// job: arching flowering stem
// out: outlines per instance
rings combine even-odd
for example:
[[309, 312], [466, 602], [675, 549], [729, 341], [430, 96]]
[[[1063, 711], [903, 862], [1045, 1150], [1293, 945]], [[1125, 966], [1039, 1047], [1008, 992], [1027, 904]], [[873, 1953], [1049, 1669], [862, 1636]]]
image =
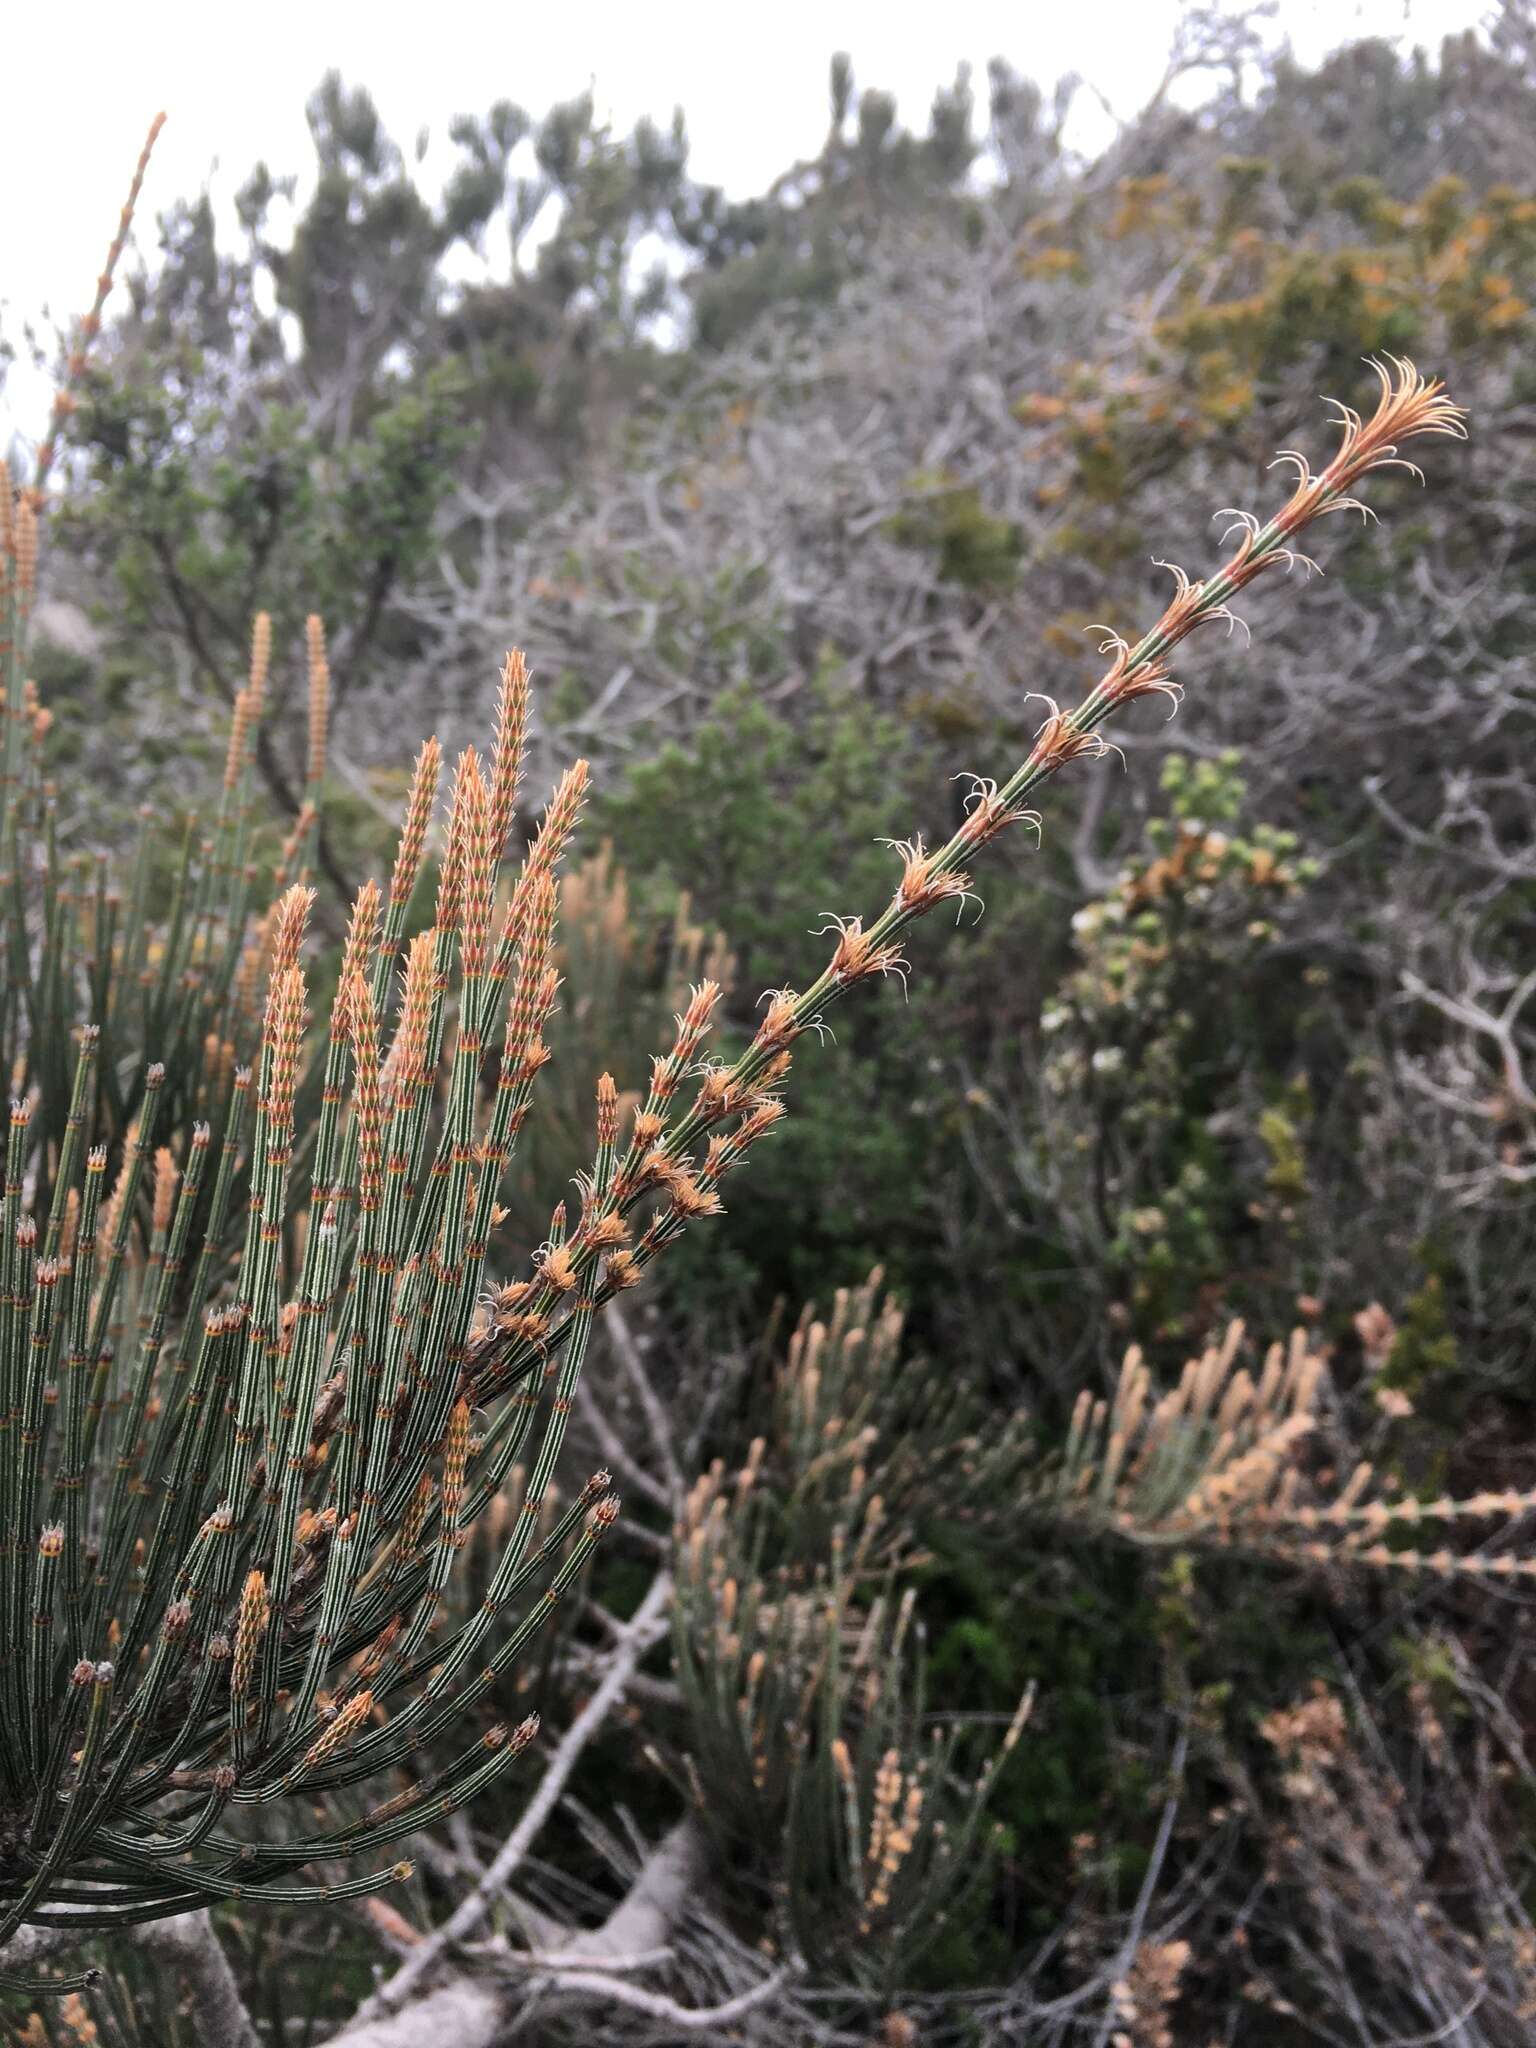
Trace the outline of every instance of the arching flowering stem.
[[[970, 890], [969, 866], [977, 854], [1010, 823], [1038, 823], [1027, 798], [1063, 765], [1104, 749], [1098, 729], [1125, 705], [1152, 694], [1179, 697], [1169, 663], [1174, 650], [1200, 626], [1233, 619], [1229, 601], [1270, 568], [1294, 565], [1299, 535], [1329, 512], [1363, 508], [1351, 489], [1372, 470], [1397, 466], [1418, 473], [1399, 453], [1406, 441], [1433, 434], [1465, 439], [1465, 416], [1438, 380], [1426, 379], [1407, 361], [1372, 362], [1381, 392], [1368, 420], [1339, 404], [1344, 434], [1332, 460], [1316, 475], [1299, 455], [1280, 458], [1295, 465], [1298, 479], [1288, 500], [1265, 526], [1241, 514], [1239, 544], [1215, 575], [1196, 583], [1177, 570], [1174, 597], [1155, 624], [1133, 646], [1111, 634], [1112, 663], [1093, 690], [1069, 713], [1052, 708], [1027, 759], [1000, 785], [977, 777], [967, 818], [946, 843], [930, 853], [920, 840], [898, 843], [904, 870], [891, 900], [875, 920], [834, 919], [839, 939], [825, 970], [805, 991], [777, 990], [750, 1046], [731, 1067], [708, 1075], [689, 1113], [667, 1127], [656, 1089], [636, 1120], [634, 1139], [615, 1179], [615, 1202], [621, 1214], [661, 1186], [684, 1192], [633, 1246], [608, 1260], [604, 1283], [591, 1296], [599, 1305], [639, 1279], [650, 1262], [684, 1227], [689, 1206], [713, 1203], [718, 1179], [783, 1109], [770, 1092], [787, 1072], [794, 1044], [850, 986], [901, 969], [900, 938], [911, 924], [941, 903], [962, 899]], [[513, 1384], [534, 1368], [534, 1347], [493, 1327], [466, 1364], [466, 1379], [479, 1395]], [[520, 1307], [540, 1328], [540, 1360], [562, 1341], [563, 1328], [547, 1329], [560, 1292], [546, 1284]], [[732, 1144], [714, 1140], [700, 1170], [690, 1173], [683, 1166], [692, 1148], [732, 1113], [741, 1115]], [[584, 1278], [604, 1249], [579, 1232], [566, 1249], [565, 1265], [573, 1278]]]

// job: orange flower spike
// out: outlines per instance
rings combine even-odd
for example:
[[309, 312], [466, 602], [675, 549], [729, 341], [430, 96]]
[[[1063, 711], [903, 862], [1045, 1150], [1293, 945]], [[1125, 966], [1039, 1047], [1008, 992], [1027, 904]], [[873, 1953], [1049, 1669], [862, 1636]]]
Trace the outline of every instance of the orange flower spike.
[[451, 1413], [445, 1444], [441, 1496], [444, 1518], [451, 1525], [457, 1525], [462, 1508], [465, 1494], [465, 1478], [471, 1443], [471, 1413], [468, 1402], [461, 1396], [456, 1402]]
[[270, 1613], [265, 1575], [254, 1568], [247, 1575], [241, 1596], [235, 1639], [230, 1689], [237, 1698], [248, 1692], [254, 1672], [258, 1645], [268, 1626]]
[[250, 692], [247, 688], [239, 691], [234, 699], [225, 765], [223, 786], [226, 792], [233, 792], [245, 768], [251, 728], [254, 720], [253, 702]]
[[372, 1711], [373, 1697], [371, 1691], [365, 1690], [353, 1696], [336, 1714], [334, 1718], [305, 1753], [296, 1772], [289, 1774], [294, 1778], [313, 1769], [335, 1753], [348, 1741]]
[[378, 884], [371, 879], [364, 883], [355, 900], [349, 924], [338, 981], [338, 995], [332, 1014], [330, 1035], [336, 1043], [345, 1038], [350, 1030], [348, 1007], [350, 985], [355, 977], [366, 974], [378, 938], [381, 896]]
[[169, 1147], [161, 1147], [156, 1150], [152, 1208], [152, 1229], [156, 1235], [164, 1233], [170, 1226], [176, 1188], [180, 1175]]
[[14, 538], [16, 586], [19, 612], [24, 616], [29, 612], [36, 588], [39, 548], [39, 537], [37, 511], [30, 496], [23, 496], [15, 514]]
[[555, 887], [548, 875], [541, 873], [531, 880], [518, 974], [508, 1014], [503, 1072], [513, 1075], [530, 1056], [554, 992], [547, 987], [551, 971], [548, 964], [555, 919]]
[[411, 941], [405, 973], [400, 1018], [392, 1060], [396, 1085], [418, 1087], [427, 1080], [427, 1060], [431, 1036], [431, 1023], [437, 980], [437, 931], [431, 927]]
[[460, 756], [456, 769], [449, 818], [447, 841], [441, 866], [433, 921], [440, 931], [449, 932], [457, 928], [461, 912], [464, 880], [464, 835], [467, 822], [464, 798], [464, 784], [472, 760], [478, 774], [478, 762], [473, 749], [466, 749]]
[[272, 623], [269, 613], [259, 611], [252, 621], [251, 648], [246, 693], [248, 697], [250, 714], [253, 721], [260, 717], [264, 702], [265, 690], [269, 672], [272, 640]]
[[564, 775], [547, 809], [528, 859], [528, 870], [552, 874], [578, 821], [585, 800], [589, 779], [589, 765], [585, 759], [578, 759]]
[[310, 788], [317, 788], [324, 780], [327, 754], [330, 713], [331, 680], [323, 620], [313, 613], [306, 621], [308, 676], [308, 743], [307, 782]]
[[294, 884], [279, 898], [271, 913], [271, 976], [274, 981], [297, 965], [310, 910], [315, 900], [316, 890], [303, 884]]
[[420, 869], [426, 837], [435, 803], [441, 767], [441, 747], [433, 736], [421, 748], [414, 770], [390, 885], [390, 901], [397, 911], [403, 911], [413, 893]]
[[515, 819], [531, 694], [526, 659], [520, 650], [510, 650], [505, 657], [498, 706], [490, 791], [490, 825], [493, 856], [497, 863], [503, 858]]
[[302, 970], [294, 966], [273, 980], [268, 1005], [268, 1041], [272, 1049], [271, 1086], [267, 1104], [268, 1117], [275, 1131], [291, 1131], [304, 1025], [306, 989]]

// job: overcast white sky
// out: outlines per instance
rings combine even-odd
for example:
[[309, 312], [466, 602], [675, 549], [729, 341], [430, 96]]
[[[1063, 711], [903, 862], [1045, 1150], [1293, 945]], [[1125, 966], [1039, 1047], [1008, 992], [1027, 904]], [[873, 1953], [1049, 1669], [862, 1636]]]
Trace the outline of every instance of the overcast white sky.
[[[760, 189], [792, 160], [817, 149], [826, 127], [826, 64], [835, 48], [852, 52], [856, 83], [895, 91], [905, 120], [922, 125], [935, 87], [967, 59], [983, 92], [986, 61], [996, 53], [1047, 84], [1066, 71], [1081, 72], [1120, 114], [1134, 111], [1159, 78], [1179, 10], [1177, 0], [942, 0], [787, 0], [752, 8], [679, 0], [530, 7], [479, 0], [434, 0], [384, 8], [371, 0], [266, 0], [258, 7], [216, 9], [201, 0], [75, 0], [66, 8], [13, 0], [5, 29], [6, 108], [0, 123], [0, 193], [5, 194], [0, 331], [17, 340], [22, 321], [83, 311], [145, 128], [157, 107], [169, 114], [145, 190], [144, 219], [152, 247], [154, 211], [208, 183], [226, 199], [260, 156], [280, 175], [310, 164], [303, 102], [328, 66], [372, 90], [388, 128], [407, 148], [423, 124], [446, 146], [426, 164], [447, 163], [446, 122], [505, 95], [537, 113], [593, 83], [600, 112], [626, 128], [642, 112], [666, 120], [677, 103], [686, 111], [695, 174], [741, 195]], [[1434, 47], [1442, 34], [1477, 23], [1487, 9], [1471, 0], [1279, 0], [1276, 26], [1306, 58], [1360, 33], [1393, 34]], [[18, 364], [0, 398], [0, 446], [14, 426], [36, 431], [45, 387]]]

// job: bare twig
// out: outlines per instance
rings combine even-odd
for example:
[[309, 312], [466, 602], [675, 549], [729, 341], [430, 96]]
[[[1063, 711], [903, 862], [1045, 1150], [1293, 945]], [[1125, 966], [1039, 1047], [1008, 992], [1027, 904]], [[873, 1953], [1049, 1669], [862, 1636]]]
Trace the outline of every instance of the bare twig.
[[382, 2015], [363, 2024], [354, 2023], [335, 2039], [337, 2048], [389, 2048], [489, 2048], [507, 2019], [507, 2001], [503, 1989], [489, 1980], [461, 1977], [409, 2005], [405, 2010]]
[[664, 1633], [673, 1584], [669, 1572], [657, 1576], [615, 1648], [604, 1677], [555, 1750], [538, 1787], [510, 1835], [481, 1878], [443, 1925], [422, 1941], [415, 1951], [360, 2009], [344, 2039], [353, 2048], [355, 2031], [375, 2020], [400, 2011], [420, 1983], [451, 1946], [464, 1938], [485, 1916], [514, 1875], [556, 1805], [580, 1755], [622, 1697], [641, 1658]]
[[[1123, 1979], [1135, 1956], [1166, 1857], [1178, 1808], [1188, 1744], [1187, 1731], [1181, 1731], [1170, 1768], [1174, 1788], [1166, 1801], [1155, 1842], [1131, 1918], [1114, 1965], [1114, 1977], [1117, 1982]], [[1106, 2048], [1116, 2019], [1116, 2007], [1112, 2001], [1106, 2007], [1095, 2042], [1095, 2048]]]
[[1525, 1079], [1522, 1057], [1515, 1039], [1515, 1027], [1526, 1002], [1536, 990], [1536, 969], [1523, 976], [1497, 1016], [1468, 1000], [1451, 997], [1431, 987], [1413, 972], [1405, 969], [1400, 978], [1405, 990], [1468, 1030], [1489, 1040], [1499, 1055], [1506, 1089], [1511, 1100], [1527, 1113], [1536, 1114], [1536, 1093]]
[[[639, 1492], [659, 1507], [670, 1510], [673, 1504], [665, 1488], [629, 1452], [620, 1434], [608, 1420], [590, 1385], [584, 1380], [577, 1386], [576, 1407], [582, 1423], [590, 1431], [606, 1465], [617, 1474], [624, 1484]], [[629, 1517], [622, 1524], [625, 1535], [635, 1536], [648, 1547], [663, 1550], [667, 1547], [666, 1539]]]
[[710, 2007], [688, 2008], [665, 1995], [627, 1982], [623, 1978], [605, 1973], [562, 1974], [558, 1982], [565, 1997], [582, 1994], [622, 2006], [653, 2018], [682, 2033], [700, 2033], [735, 2022], [770, 2001], [785, 1985], [789, 1973], [781, 1968], [737, 1996]]
[[99, 1929], [86, 1925], [77, 1931], [63, 1926], [33, 1926], [21, 1926], [0, 1949], [0, 1972], [13, 1975], [26, 1973], [35, 1963], [57, 1959], [74, 1951], [83, 1944], [99, 1937]]
[[557, 1953], [546, 1959], [565, 1969], [587, 1965], [606, 1965], [664, 1947], [686, 1901], [699, 1881], [704, 1861], [704, 1842], [695, 1821], [689, 1816], [673, 1827], [646, 1859], [628, 1893], [602, 1926], [593, 1933], [573, 1936], [569, 1946], [580, 1953], [564, 1957]]
[[670, 1505], [674, 1510], [681, 1502], [685, 1489], [683, 1478], [673, 1448], [673, 1428], [646, 1370], [640, 1346], [616, 1299], [609, 1303], [604, 1312], [604, 1323], [615, 1353], [636, 1395], [655, 1450], [665, 1475]]
[[260, 2048], [258, 2037], [242, 1999], [230, 1964], [206, 1910], [177, 1916], [140, 1929], [135, 1941], [151, 1955], [169, 1960], [179, 1972], [188, 1994], [190, 2017], [199, 2041], [209, 2048]]

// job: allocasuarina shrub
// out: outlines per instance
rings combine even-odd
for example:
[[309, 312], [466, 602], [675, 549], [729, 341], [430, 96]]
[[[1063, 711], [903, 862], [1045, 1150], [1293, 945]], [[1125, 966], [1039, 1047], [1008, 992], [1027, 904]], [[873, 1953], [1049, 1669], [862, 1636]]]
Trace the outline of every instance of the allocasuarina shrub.
[[[781, 1118], [792, 1058], [848, 988], [906, 970], [907, 928], [969, 892], [971, 864], [1060, 767], [1105, 750], [1102, 728], [1126, 706], [1152, 693], [1177, 701], [1173, 651], [1267, 570], [1295, 563], [1300, 536], [1417, 436], [1465, 431], [1442, 387], [1392, 360], [1368, 420], [1343, 407], [1340, 448], [1316, 475], [1295, 455], [1296, 487], [1272, 519], [1235, 513], [1235, 549], [1204, 581], [1175, 573], [1173, 601], [1135, 645], [1108, 634], [1104, 677], [1075, 710], [1050, 709], [1027, 758], [999, 782], [977, 777], [963, 825], [941, 847], [902, 841], [895, 893], [874, 918], [837, 917], [827, 966], [807, 989], [772, 991], [753, 1040], [732, 1065], [706, 1053], [719, 987], [700, 982], [627, 1112], [607, 1074], [596, 1081], [594, 1146], [573, 1216], [561, 1205], [522, 1277], [493, 1286], [486, 1270], [509, 1164], [547, 1048], [559, 868], [583, 806], [586, 764], [566, 772], [522, 861], [508, 867], [530, 694], [522, 656], [507, 656], [492, 746], [457, 762], [429, 925], [408, 929], [432, 833], [441, 761], [435, 740], [421, 750], [390, 878], [358, 892], [328, 1013], [312, 1032], [305, 947], [325, 759], [328, 677], [323, 631], [311, 621], [309, 786], [275, 871], [261, 868], [248, 755], [265, 703], [271, 629], [259, 617], [217, 806], [176, 848], [152, 819], [123, 886], [103, 860], [61, 847], [43, 753], [48, 720], [24, 667], [51, 438], [29, 489], [0, 491], [5, 776], [0, 791], [0, 1043], [13, 1097], [0, 1212], [0, 1946], [25, 1921], [111, 1928], [235, 1895], [285, 1900], [377, 1890], [400, 1872], [389, 1851], [511, 1770], [536, 1726], [478, 1728], [474, 1711], [544, 1621], [619, 1513], [608, 1474], [595, 1474], [550, 1525], [542, 1513], [597, 1312], [720, 1203], [721, 1186]], [[467, 1610], [443, 1597], [466, 1535], [522, 1463], [524, 1497], [481, 1599]], [[415, 1759], [424, 1774], [375, 1806], [336, 1796]], [[112, 262], [71, 368], [98, 325]]]

